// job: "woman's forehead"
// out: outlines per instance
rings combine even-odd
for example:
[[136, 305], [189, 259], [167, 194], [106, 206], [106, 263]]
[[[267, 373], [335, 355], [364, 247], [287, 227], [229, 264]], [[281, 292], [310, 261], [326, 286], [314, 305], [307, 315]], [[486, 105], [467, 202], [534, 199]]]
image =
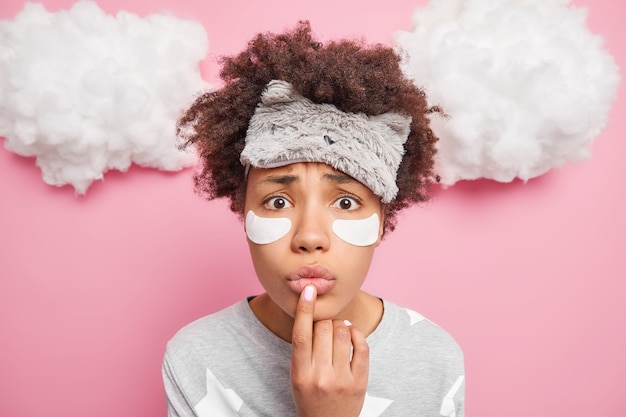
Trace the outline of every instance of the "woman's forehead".
[[338, 170], [327, 164], [318, 162], [298, 162], [278, 167], [270, 168], [251, 168], [248, 177], [248, 185], [260, 185], [264, 183], [287, 184], [298, 182], [304, 175], [316, 177], [321, 181], [340, 185], [343, 184], [352, 184], [363, 188], [371, 192], [368, 187], [344, 172]]
[[259, 168], [251, 167], [250, 174], [255, 173], [256, 176], [261, 176], [283, 174], [295, 174], [299, 172], [312, 171], [317, 171], [321, 173], [332, 173], [336, 175], [352, 178], [350, 175], [338, 170], [327, 164], [322, 162], [296, 162], [277, 167], [267, 168]]

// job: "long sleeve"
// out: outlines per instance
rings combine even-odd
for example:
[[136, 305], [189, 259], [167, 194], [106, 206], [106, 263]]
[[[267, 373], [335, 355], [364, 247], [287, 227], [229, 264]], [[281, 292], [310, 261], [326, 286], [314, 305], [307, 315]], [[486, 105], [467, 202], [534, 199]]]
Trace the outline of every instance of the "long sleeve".
[[163, 381], [166, 395], [168, 417], [196, 417], [195, 413], [180, 389], [173, 371], [170, 366], [167, 353], [166, 353], [163, 361], [162, 372]]

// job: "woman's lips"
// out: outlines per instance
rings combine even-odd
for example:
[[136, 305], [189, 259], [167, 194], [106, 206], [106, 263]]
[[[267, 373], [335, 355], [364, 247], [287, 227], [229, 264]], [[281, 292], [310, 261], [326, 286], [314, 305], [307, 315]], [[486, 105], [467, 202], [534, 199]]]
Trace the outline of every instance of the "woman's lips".
[[288, 276], [287, 284], [292, 291], [298, 294], [302, 292], [307, 285], [312, 285], [316, 287], [318, 296], [328, 293], [335, 286], [335, 279], [328, 269], [318, 265], [313, 266], [304, 266]]

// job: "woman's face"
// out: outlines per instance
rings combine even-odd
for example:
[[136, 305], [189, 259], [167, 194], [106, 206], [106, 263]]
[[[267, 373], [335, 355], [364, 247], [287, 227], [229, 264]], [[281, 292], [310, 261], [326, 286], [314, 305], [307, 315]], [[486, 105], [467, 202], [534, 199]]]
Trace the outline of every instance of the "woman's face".
[[248, 176], [245, 202], [246, 230], [251, 255], [257, 276], [272, 301], [290, 316], [294, 316], [299, 294], [307, 284], [315, 285], [318, 291], [318, 297], [315, 309], [315, 320], [335, 318], [349, 309], [367, 274], [375, 248], [379, 245], [382, 234], [382, 215], [380, 199], [368, 188], [349, 176], [322, 163], [296, 163], [287, 166], [269, 169], [251, 169]]

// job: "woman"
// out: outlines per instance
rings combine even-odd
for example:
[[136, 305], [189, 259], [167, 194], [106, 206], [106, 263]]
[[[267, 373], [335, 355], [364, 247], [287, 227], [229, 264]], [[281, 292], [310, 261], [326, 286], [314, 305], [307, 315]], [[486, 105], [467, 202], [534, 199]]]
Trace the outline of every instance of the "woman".
[[397, 212], [409, 205], [426, 200], [428, 187], [432, 182], [436, 139], [428, 125], [428, 108], [423, 92], [401, 74], [399, 57], [388, 47], [344, 40], [323, 45], [312, 37], [309, 22], [301, 22], [295, 30], [281, 34], [258, 34], [242, 53], [222, 60], [223, 89], [200, 96], [179, 122], [178, 130], [187, 145], [197, 146], [203, 169], [195, 175], [196, 189], [211, 198], [228, 197], [231, 209], [242, 217], [257, 278], [266, 291], [187, 325], [169, 342], [164, 362], [164, 379], [170, 416], [457, 416], [464, 416], [464, 379], [462, 350], [446, 332], [417, 313], [360, 290], [375, 252], [385, 233], [394, 229]]

